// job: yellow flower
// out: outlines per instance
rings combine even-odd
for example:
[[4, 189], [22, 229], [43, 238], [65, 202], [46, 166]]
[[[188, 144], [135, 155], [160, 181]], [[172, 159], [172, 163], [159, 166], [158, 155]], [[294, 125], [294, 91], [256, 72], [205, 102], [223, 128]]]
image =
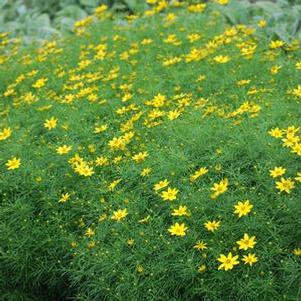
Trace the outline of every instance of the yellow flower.
[[292, 94], [296, 96], [301, 97], [301, 85], [298, 85], [297, 88], [293, 89]]
[[66, 154], [72, 149], [72, 146], [62, 145], [64, 146], [61, 146], [56, 149], [57, 153], [61, 155]]
[[167, 190], [162, 192], [161, 194], [161, 198], [162, 196], [163, 200], [172, 201], [176, 199], [177, 197], [178, 191], [179, 193], [178, 189], [174, 188], [168, 188]]
[[218, 183], [214, 183], [213, 187], [210, 189], [215, 193], [211, 194], [211, 198], [214, 199], [218, 197], [220, 195], [227, 191], [228, 187], [228, 179], [226, 178], [224, 179], [223, 179]]
[[300, 61], [295, 64], [296, 69], [301, 70], [301, 61]]
[[59, 203], [64, 203], [68, 200], [70, 199], [70, 194], [68, 193], [65, 193], [61, 194], [61, 196], [59, 200]]
[[284, 174], [285, 174], [286, 170], [285, 168], [281, 167], [275, 167], [274, 169], [270, 170], [270, 175], [274, 178], [281, 176]]
[[77, 247], [77, 243], [73, 241], [74, 242], [70, 242], [72, 243], [70, 244], [72, 248], [73, 248]]
[[198, 241], [194, 246], [193, 248], [194, 248], [201, 251], [207, 249], [207, 243], [206, 243], [202, 241]]
[[193, 34], [189, 34], [187, 37], [190, 43], [192, 43], [199, 40], [201, 37], [201, 35], [197, 33], [191, 33]]
[[170, 22], [174, 21], [176, 19], [176, 15], [173, 13], [168, 13], [165, 18], [165, 21]]
[[146, 217], [139, 220], [138, 222], [143, 224], [144, 223], [148, 223], [150, 219], [150, 215], [146, 216]]
[[102, 157], [97, 157], [95, 161], [96, 166], [105, 166], [109, 165], [109, 161], [107, 157], [100, 156]]
[[96, 149], [95, 145], [93, 144], [89, 144], [88, 147], [89, 152], [91, 153], [95, 153]]
[[138, 273], [142, 273], [144, 270], [144, 268], [140, 265], [138, 265], [136, 270], [137, 270]]
[[121, 156], [117, 156], [113, 159], [113, 163], [116, 164], [118, 164], [122, 161], [123, 157]]
[[167, 115], [168, 119], [171, 120], [177, 119], [180, 115], [182, 113], [178, 110], [172, 110], [174, 111], [169, 111]]
[[162, 95], [160, 93], [158, 94], [152, 99], [151, 104], [153, 107], [158, 108], [164, 106], [166, 101], [166, 96]]
[[104, 214], [99, 215], [98, 221], [101, 222], [107, 219], [107, 214], [106, 213], [102, 213]]
[[4, 128], [0, 133], [0, 141], [3, 140], [4, 140], [10, 137], [12, 133], [11, 129], [9, 128]]
[[85, 232], [85, 236], [90, 237], [94, 236], [95, 234], [94, 230], [93, 230], [90, 228], [88, 228]]
[[220, 55], [216, 56], [212, 59], [216, 62], [219, 63], [226, 63], [230, 61], [231, 60], [229, 56], [225, 55], [226, 56]]
[[47, 79], [45, 78], [41, 78], [37, 80], [32, 86], [32, 87], [37, 89], [42, 87], [45, 86], [45, 85], [47, 81]]
[[293, 254], [297, 256], [301, 256], [301, 248], [296, 248], [293, 250]]
[[145, 160], [145, 159], [148, 155], [149, 154], [145, 151], [146, 152], [141, 152], [133, 156], [132, 158], [135, 162], [139, 163]]
[[95, 127], [94, 132], [96, 134], [101, 133], [107, 130], [108, 126], [106, 123], [105, 125], [97, 126]]
[[154, 41], [151, 39], [144, 39], [141, 41], [141, 45], [148, 45], [152, 43]]
[[255, 239], [257, 238], [255, 236], [251, 237], [246, 233], [245, 233], [242, 239], [238, 241], [237, 242], [238, 246], [239, 244], [239, 249], [241, 249], [246, 250], [250, 248], [254, 248], [254, 246], [256, 243]]
[[113, 191], [117, 185], [121, 182], [121, 179], [117, 179], [113, 181], [108, 185], [108, 187], [109, 191]]
[[294, 126], [289, 126], [285, 131], [286, 134], [289, 135], [295, 135], [299, 130], [299, 128], [297, 128]]
[[206, 7], [206, 3], [200, 3], [198, 4], [193, 4], [188, 6], [188, 11], [193, 13], [202, 12], [203, 12]]
[[227, 5], [229, 2], [229, 0], [216, 0], [217, 3], [221, 5]]
[[169, 181], [166, 179], [162, 181], [161, 181], [158, 183], [154, 185], [153, 189], [156, 191], [157, 191], [168, 186], [169, 185]]
[[96, 242], [92, 240], [92, 241], [89, 242], [87, 246], [87, 247], [91, 249], [91, 248], [95, 247], [96, 243]]
[[272, 75], [277, 74], [281, 68], [281, 66], [273, 66], [272, 68], [271, 66], [270, 72]]
[[266, 27], [267, 24], [266, 20], [259, 20], [257, 24], [260, 28], [262, 28]]
[[254, 263], [258, 262], [258, 259], [255, 254], [248, 253], [248, 255], [244, 255], [242, 260], [243, 260], [245, 264], [249, 264], [251, 267]]
[[171, 226], [168, 230], [169, 231], [171, 235], [181, 236], [185, 236], [186, 234], [186, 232], [188, 228], [187, 227], [186, 228], [184, 223], [180, 224], [179, 223], [175, 223], [175, 224]]
[[133, 245], [135, 241], [135, 240], [131, 238], [127, 240], [128, 247], [129, 246], [133, 246]]
[[301, 143], [297, 143], [292, 147], [292, 151], [291, 152], [296, 154], [300, 156], [301, 156]]
[[188, 211], [187, 213], [187, 207], [185, 206], [179, 206], [179, 208], [178, 209], [174, 209], [172, 213], [172, 216], [188, 216], [190, 215]]
[[234, 205], [235, 210], [234, 213], [238, 214], [239, 218], [240, 217], [247, 215], [250, 212], [253, 207], [253, 205], [249, 203], [251, 202], [248, 200], [247, 199], [244, 203], [239, 201], [236, 205]]
[[99, 17], [105, 12], [107, 11], [108, 7], [107, 5], [103, 4], [99, 6], [95, 9], [95, 15]]
[[276, 41], [271, 41], [269, 47], [272, 49], [276, 49], [282, 47], [285, 43], [283, 41], [279, 40], [274, 40]]
[[144, 177], [150, 174], [152, 169], [150, 168], [145, 168], [141, 171], [140, 176]]
[[277, 138], [281, 138], [283, 135], [283, 131], [277, 127], [278, 128], [271, 129], [268, 133], [273, 137]]
[[124, 150], [124, 149], [126, 145], [125, 141], [123, 137], [115, 137], [111, 140], [110, 140], [108, 144], [112, 150]]
[[4, 164], [7, 166], [7, 170], [19, 169], [18, 168], [20, 167], [21, 163], [21, 159], [19, 158], [14, 157], [14, 158], [11, 159], [6, 162], [8, 163]]
[[218, 221], [212, 220], [214, 221], [209, 221], [204, 223], [204, 227], [209, 231], [213, 232], [219, 228], [221, 222], [219, 221]]
[[294, 180], [293, 182], [290, 178], [284, 179], [286, 178], [281, 177], [281, 180], [276, 182], [276, 188], [281, 192], [285, 191], [286, 193], [290, 193], [293, 188], [295, 187], [294, 184]]
[[77, 154], [76, 154], [67, 162], [69, 163], [74, 167], [78, 164], [84, 163], [84, 160]]
[[207, 78], [206, 77], [205, 75], [199, 75], [199, 76], [196, 81], [199, 82], [203, 81]]
[[208, 172], [208, 169], [205, 167], [201, 167], [190, 176], [190, 181], [193, 182], [195, 181], [200, 177], [204, 175]]
[[85, 162], [81, 162], [76, 164], [74, 169], [76, 173], [77, 172], [80, 175], [87, 177], [92, 175], [93, 173], [94, 175], [93, 167], [89, 167], [89, 165]]
[[231, 252], [230, 251], [226, 257], [224, 254], [220, 254], [220, 256], [217, 260], [222, 264], [220, 266], [219, 264], [218, 270], [224, 269], [226, 271], [233, 269], [234, 266], [239, 264], [239, 261], [237, 260], [239, 256], [238, 255], [234, 256], [233, 257]]
[[295, 145], [296, 143], [297, 145], [300, 139], [298, 136], [294, 136], [294, 134], [287, 134], [285, 139], [284, 137], [283, 140], [282, 138], [283, 146], [288, 147], [294, 147]]
[[243, 86], [247, 85], [252, 81], [248, 80], [239, 80], [239, 82], [238, 80], [236, 84], [239, 86]]
[[206, 268], [206, 265], [204, 264], [200, 265], [198, 268], [198, 272], [205, 272]]
[[301, 182], [301, 172], [298, 172], [297, 175], [297, 177], [295, 177], [295, 180], [299, 182]]
[[128, 214], [127, 209], [118, 209], [118, 210], [113, 212], [113, 214], [111, 218], [113, 220], [119, 221], [125, 218]]
[[51, 119], [46, 119], [45, 124], [44, 122], [44, 127], [48, 129], [49, 130], [54, 129], [57, 125], [57, 121], [59, 120], [53, 117], [49, 118]]

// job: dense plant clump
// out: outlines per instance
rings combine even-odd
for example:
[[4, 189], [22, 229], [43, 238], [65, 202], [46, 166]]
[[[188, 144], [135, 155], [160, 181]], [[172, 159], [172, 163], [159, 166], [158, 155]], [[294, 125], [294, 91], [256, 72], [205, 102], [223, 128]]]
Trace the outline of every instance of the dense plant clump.
[[18, 45], [5, 34], [1, 35], [0, 62], [0, 277], [0, 300], [72, 300], [83, 301], [116, 300], [176, 301], [279, 300], [297, 301], [301, 299], [300, 277], [301, 273], [300, 165], [301, 147], [300, 133], [301, 67], [300, 42], [269, 38], [264, 33], [266, 24], [263, 19], [251, 25], [228, 25], [224, 14], [228, 1], [222, 0], [207, 4], [193, 4], [148, 0], [150, 7], [141, 16], [132, 15], [121, 21], [112, 20], [106, 6], [97, 7], [95, 14], [75, 23], [75, 35], [60, 41], [49, 41], [38, 49], [18, 50]]

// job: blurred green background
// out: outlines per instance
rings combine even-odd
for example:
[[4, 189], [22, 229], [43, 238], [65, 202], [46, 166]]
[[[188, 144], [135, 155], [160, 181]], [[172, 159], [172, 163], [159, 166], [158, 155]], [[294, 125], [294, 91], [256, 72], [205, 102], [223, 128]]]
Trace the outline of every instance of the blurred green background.
[[83, 18], [92, 13], [96, 7], [102, 4], [106, 4], [114, 11], [121, 11], [134, 13], [137, 10], [143, 10], [147, 4], [142, 0], [0, 0], [0, 32], [9, 32], [15, 35], [21, 35], [26, 42], [30, 42], [37, 39], [47, 39], [54, 35], [61, 35], [61, 33], [72, 30], [74, 22]]
[[[22, 37], [23, 42], [27, 44], [38, 41], [48, 39], [54, 36], [61, 36], [66, 33], [71, 32], [75, 21], [82, 19], [91, 14], [97, 6], [104, 4], [108, 5], [114, 16], [118, 17], [122, 14], [133, 14], [140, 13], [149, 7], [145, 0], [0, 0], [0, 32], [8, 32], [15, 36]], [[265, 35], [271, 38], [274, 36], [287, 42], [297, 39], [301, 40], [301, 0], [255, 1], [257, 0], [230, 0], [227, 6], [216, 5], [216, 9], [220, 10], [225, 16], [229, 24], [255, 24], [261, 19], [267, 20], [267, 25], [265, 29]], [[198, 3], [203, 1], [193, 0], [182, 1], [180, 2]], [[170, 3], [175, 0], [169, 0]]]

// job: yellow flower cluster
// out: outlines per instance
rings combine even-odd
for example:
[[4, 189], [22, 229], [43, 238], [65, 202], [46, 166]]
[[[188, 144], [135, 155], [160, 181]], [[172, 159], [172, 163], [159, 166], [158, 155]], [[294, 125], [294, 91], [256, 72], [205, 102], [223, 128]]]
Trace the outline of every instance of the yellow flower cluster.
[[[111, 16], [106, 5], [99, 6], [93, 15], [75, 23], [75, 39], [81, 45], [75, 50], [54, 41], [45, 43], [33, 54], [23, 55], [18, 62], [22, 66], [19, 73], [7, 79], [1, 93], [1, 125], [0, 138], [2, 170], [0, 176], [8, 182], [23, 177], [33, 178], [36, 186], [47, 181], [48, 190], [55, 189], [56, 204], [60, 209], [70, 205], [70, 212], [75, 208], [78, 212], [90, 210], [91, 222], [84, 212], [74, 221], [81, 234], [70, 244], [74, 249], [83, 245], [89, 249], [98, 247], [100, 231], [108, 231], [112, 239], [124, 240], [126, 248], [135, 249], [140, 237], [145, 245], [154, 238], [168, 247], [173, 244], [191, 243], [186, 252], [202, 252], [202, 261], [197, 270], [204, 273], [209, 267], [207, 254], [215, 252], [214, 263], [215, 269], [227, 271], [242, 263], [251, 266], [260, 260], [261, 234], [245, 226], [249, 221], [251, 226], [260, 208], [260, 199], [264, 199], [262, 182], [266, 181], [282, 197], [292, 197], [300, 189], [301, 171], [296, 172], [294, 164], [286, 164], [282, 161], [268, 161], [261, 147], [278, 148], [270, 136], [278, 140], [286, 157], [297, 159], [301, 156], [301, 138], [299, 128], [293, 125], [286, 128], [269, 128], [285, 118], [281, 115], [278, 121], [272, 119], [275, 104], [280, 106], [281, 102], [274, 99], [275, 93], [285, 76], [286, 68], [282, 55], [282, 51], [298, 51], [298, 45], [273, 40], [266, 44], [254, 34], [266, 26], [266, 20], [259, 20], [257, 25], [217, 26], [219, 13], [213, 10], [204, 24], [217, 30], [208, 33], [192, 24], [184, 24], [181, 14], [188, 15], [199, 24], [211, 4], [220, 9], [227, 9], [228, 0], [216, 0], [212, 3], [187, 4], [181, 1], [147, 0], [148, 8], [141, 16], [131, 15], [120, 25], [106, 19]], [[301, 94], [301, 86], [287, 81], [284, 96], [298, 104]], [[95, 22], [110, 26], [110, 34], [90, 31], [89, 26]], [[293, 56], [285, 57], [293, 72], [301, 72], [301, 61]], [[0, 65], [10, 63], [16, 55], [14, 51], [9, 55], [0, 55]], [[295, 240], [289, 256], [300, 256], [301, 251]], [[146, 268], [137, 262], [136, 272], [144, 273]], [[149, 20], [156, 30], [153, 35], [145, 20]], [[3, 42], [15, 44], [4, 35], [0, 34]], [[270, 139], [272, 143], [262, 144], [262, 138]], [[257, 69], [262, 66], [265, 81]], [[123, 225], [127, 231], [118, 231]]]
[[[301, 156], [301, 138], [299, 134], [298, 136], [299, 129], [294, 126], [289, 126], [289, 127], [281, 129], [277, 127], [270, 130], [269, 133], [271, 136], [282, 141], [282, 146], [285, 148], [289, 148], [290, 152], [298, 156]], [[270, 170], [270, 176], [279, 180], [275, 183], [277, 189], [282, 192], [290, 193], [295, 187], [295, 181], [300, 182], [301, 180], [300, 176], [301, 172], [299, 172], [295, 175], [293, 180], [291, 177], [283, 177], [287, 170], [286, 168], [279, 166], [281, 167], [275, 167]]]

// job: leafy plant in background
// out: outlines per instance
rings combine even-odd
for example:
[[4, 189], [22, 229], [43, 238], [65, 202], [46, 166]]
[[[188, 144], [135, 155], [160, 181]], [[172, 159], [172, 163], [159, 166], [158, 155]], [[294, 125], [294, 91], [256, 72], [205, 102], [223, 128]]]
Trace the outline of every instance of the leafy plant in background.
[[266, 1], [259, 1], [252, 3], [246, 0], [240, 1], [233, 0], [229, 2], [229, 4], [221, 9], [222, 12], [230, 23], [234, 25], [240, 23], [245, 24], [256, 23], [259, 21], [264, 19], [266, 22], [265, 33], [270, 37], [274, 36], [279, 38], [284, 41], [289, 42], [293, 40], [294, 38], [301, 39], [301, 1], [296, 1], [280, 0], [276, 2]]
[[102, 4], [106, 4], [113, 10], [125, 10], [133, 12], [141, 11], [145, 9], [146, 5], [145, 1], [133, 0], [51, 0], [47, 1], [35, 0], [0, 0], [0, 32], [11, 32], [17, 35], [22, 35], [24, 43], [30, 43], [34, 41], [44, 40], [56, 35], [60, 36], [61, 34], [72, 30], [75, 21], [85, 18], [87, 15], [92, 13], [96, 7]]
[[266, 16], [268, 24], [267, 29], [269, 35], [276, 35], [281, 39], [288, 42], [289, 41], [296, 37], [296, 38], [301, 39], [301, 2], [298, 4], [290, 4], [290, 2], [285, 0], [281, 0], [275, 3], [268, 3], [264, 1], [256, 3], [253, 9], [257, 9], [262, 10], [263, 14]]

